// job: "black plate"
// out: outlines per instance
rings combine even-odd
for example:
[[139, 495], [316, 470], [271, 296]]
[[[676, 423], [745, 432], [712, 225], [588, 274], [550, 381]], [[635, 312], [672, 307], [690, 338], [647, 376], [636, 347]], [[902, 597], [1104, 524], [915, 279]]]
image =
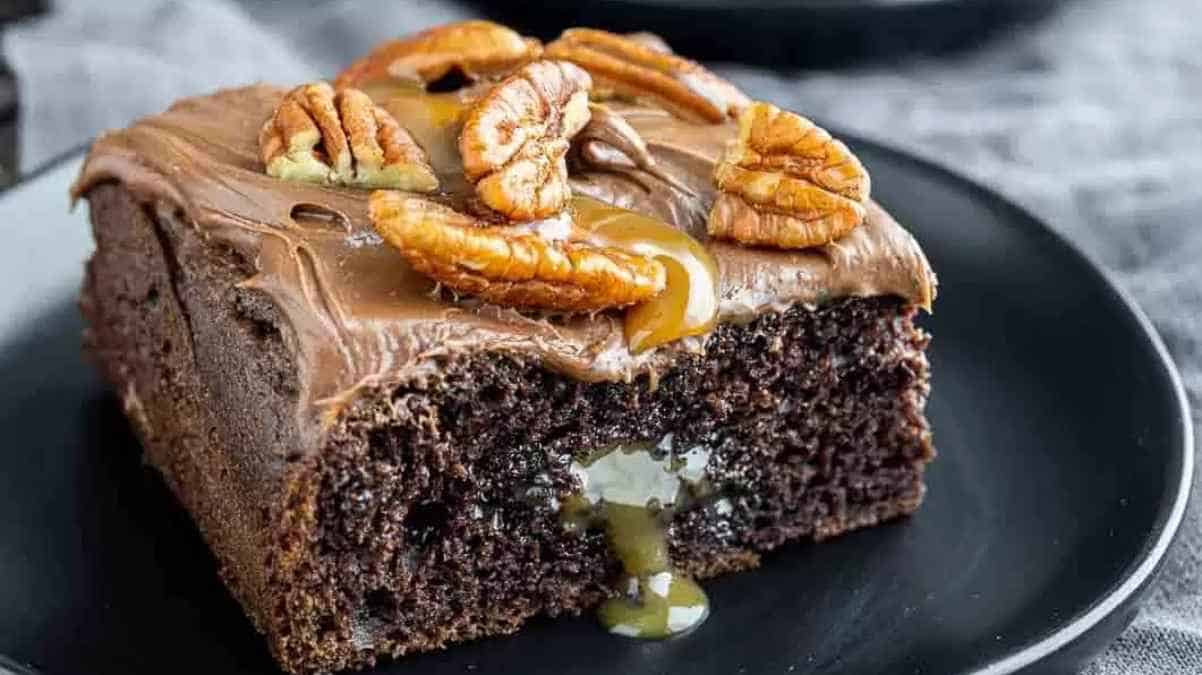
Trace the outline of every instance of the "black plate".
[[770, 65], [826, 66], [861, 60], [883, 60], [905, 54], [931, 54], [974, 46], [1014, 24], [1039, 19], [1061, 5], [1060, 0], [508, 0], [474, 0], [478, 8], [503, 22], [544, 38], [552, 38], [566, 26], [593, 26], [618, 31], [652, 31], [664, 36], [676, 51], [696, 59], [746, 62]]
[[[880, 146], [857, 141], [853, 145], [874, 174], [874, 192], [922, 241], [943, 281], [936, 314], [924, 321], [933, 333], [934, 392], [929, 407], [940, 455], [930, 468], [928, 501], [916, 517], [818, 545], [793, 545], [767, 557], [760, 570], [708, 582], [714, 610], [710, 620], [690, 636], [662, 643], [635, 642], [605, 635], [590, 618], [536, 621], [518, 636], [482, 641], [386, 666], [381, 673], [682, 673], [1008, 673], [1036, 663], [1040, 672], [1069, 672], [1125, 627], [1180, 523], [1192, 470], [1192, 434], [1184, 396], [1165, 349], [1142, 314], [1076, 250], [1020, 209], [950, 173]], [[0, 255], [0, 316], [13, 318], [0, 335], [0, 425], [8, 444], [0, 459], [0, 652], [50, 673], [261, 673], [273, 670], [261, 641], [218, 581], [211, 556], [158, 479], [138, 462], [139, 451], [115, 400], [79, 356], [79, 321], [71, 294], [87, 244], [83, 214], [63, 215], [64, 195], [78, 158], [1, 197], [7, 223]]]

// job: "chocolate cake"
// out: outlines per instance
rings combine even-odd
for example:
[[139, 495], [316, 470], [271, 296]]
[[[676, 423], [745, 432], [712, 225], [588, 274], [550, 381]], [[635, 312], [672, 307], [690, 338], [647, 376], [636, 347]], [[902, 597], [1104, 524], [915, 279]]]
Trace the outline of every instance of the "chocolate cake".
[[[822, 539], [916, 511], [923, 497], [923, 467], [934, 456], [923, 408], [928, 394], [927, 337], [913, 319], [933, 301], [935, 278], [915, 240], [861, 189], [836, 189], [824, 174], [806, 179], [814, 194], [782, 211], [788, 178], [765, 193], [735, 170], [794, 169], [763, 152], [756, 169], [730, 148], [756, 145], [757, 124], [737, 91], [697, 85], [700, 67], [639, 38], [571, 31], [547, 47], [494, 25], [470, 21], [387, 44], [339, 78], [339, 91], [256, 85], [189, 99], [96, 141], [73, 191], [88, 201], [97, 246], [82, 290], [88, 347], [121, 399], [153, 465], [192, 516], [219, 562], [221, 575], [286, 671], [329, 672], [517, 629], [532, 616], [572, 614], [597, 607], [613, 632], [649, 637], [682, 632], [705, 618], [704, 594], [691, 580], [754, 567], [762, 554], [791, 540]], [[489, 119], [484, 101], [533, 86], [540, 135], [516, 154], [548, 149], [535, 200], [523, 202], [505, 163], [476, 170], [470, 140]], [[837, 160], [822, 170], [857, 176], [863, 171], [842, 145], [790, 113], [758, 108], [773, 129], [795, 128]], [[519, 280], [516, 262], [497, 268], [464, 260], [498, 241], [508, 256], [534, 250], [542, 264]], [[356, 104], [366, 111], [382, 147], [374, 172], [350, 122]], [[298, 142], [284, 113], [294, 108], [312, 113], [319, 145]], [[662, 85], [609, 68], [615, 54], [637, 70], [652, 62], [675, 78]], [[319, 110], [342, 114], [351, 164], [343, 164]], [[301, 179], [274, 162], [280, 157], [323, 162]], [[433, 232], [456, 247], [430, 251], [412, 237]], [[458, 32], [477, 30], [497, 38], [465, 47]], [[545, 84], [540, 68], [555, 68], [563, 88]], [[592, 92], [585, 123], [577, 90]], [[394, 179], [408, 192], [369, 189]], [[356, 86], [371, 96], [373, 105], [343, 92]], [[442, 94], [449, 73], [467, 84]], [[722, 207], [747, 214], [722, 225]], [[782, 245], [789, 233], [806, 238], [802, 246]], [[417, 208], [419, 228], [402, 228]], [[747, 242], [748, 227], [767, 240]]]

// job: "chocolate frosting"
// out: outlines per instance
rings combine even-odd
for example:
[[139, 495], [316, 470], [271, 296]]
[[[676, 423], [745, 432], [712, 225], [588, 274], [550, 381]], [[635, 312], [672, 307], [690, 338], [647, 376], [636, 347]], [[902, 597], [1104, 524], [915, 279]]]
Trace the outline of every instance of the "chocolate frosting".
[[[502, 352], [535, 357], [551, 369], [588, 381], [626, 381], [643, 374], [658, 376], [681, 351], [703, 351], [705, 336], [688, 338], [634, 355], [627, 349], [620, 312], [570, 317], [540, 316], [440, 294], [432, 282], [415, 272], [374, 232], [367, 214], [367, 191], [281, 181], [266, 175], [258, 155], [257, 133], [286, 90], [258, 85], [180, 101], [165, 113], [139, 121], [128, 129], [107, 133], [95, 142], [72, 193], [77, 197], [99, 182], [120, 181], [150, 208], [181, 214], [205, 240], [231, 247], [256, 264], [257, 271], [240, 285], [269, 294], [288, 323], [300, 370], [300, 418], [319, 426], [362, 388], [423, 379], [437, 368], [438, 357], [484, 351]], [[710, 177], [715, 160], [735, 131], [733, 125], [690, 124], [657, 109], [617, 104], [595, 109], [593, 122], [582, 133], [572, 158], [574, 191], [663, 219], [702, 241], [718, 263], [721, 275], [719, 321], [741, 321], [797, 304], [815, 306], [843, 296], [895, 295], [929, 310], [936, 279], [916, 241], [879, 206], [871, 204], [866, 222], [834, 245], [785, 253], [706, 239], [704, 219], [714, 195]], [[393, 110], [402, 124], [407, 124], [404, 110]]]

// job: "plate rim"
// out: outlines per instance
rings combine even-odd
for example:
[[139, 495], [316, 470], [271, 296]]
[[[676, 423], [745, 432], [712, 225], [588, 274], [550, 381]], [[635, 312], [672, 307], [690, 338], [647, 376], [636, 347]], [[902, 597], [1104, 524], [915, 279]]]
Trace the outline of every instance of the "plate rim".
[[[1169, 550], [1175, 542], [1189, 504], [1194, 480], [1196, 453], [1193, 419], [1188, 396], [1176, 364], [1154, 324], [1130, 293], [1116, 281], [1114, 276], [1089, 253], [1004, 193], [955, 170], [934, 159], [902, 149], [862, 134], [845, 131], [837, 125], [828, 125], [827, 129], [853, 146], [868, 147], [902, 165], [909, 165], [959, 185], [975, 199], [1001, 208], [1005, 213], [1006, 227], [1020, 227], [1027, 233], [1050, 238], [1065, 254], [1079, 258], [1087, 269], [1131, 315], [1145, 339], [1149, 341], [1176, 399], [1178, 422], [1183, 441], [1174, 458], [1179, 473], [1175, 493], [1170, 496], [1166, 493], [1158, 510], [1154, 527], [1144, 541], [1144, 548], [1114, 586], [1094, 600], [1090, 606], [1049, 633], [1020, 647], [1011, 653], [970, 671], [970, 675], [1006, 675], [1038, 663], [1073, 645], [1121, 609], [1140, 600], [1162, 567]], [[91, 144], [90, 140], [53, 157], [0, 190], [0, 200], [17, 188], [34, 181], [69, 162], [81, 159]], [[0, 654], [0, 665], [21, 664]], [[1124, 621], [1120, 634], [1130, 622]]]
[[[997, 189], [992, 188], [974, 178], [955, 171], [940, 162], [855, 133], [844, 132], [835, 125], [831, 134], [849, 141], [849, 145], [865, 145], [899, 163], [912, 165], [963, 186], [972, 196], [1004, 209], [1008, 226], [1049, 237], [1067, 254], [1077, 256], [1089, 271], [1133, 317], [1137, 326], [1151, 345], [1176, 399], [1178, 421], [1183, 441], [1175, 459], [1179, 473], [1175, 493], [1161, 502], [1153, 529], [1145, 540], [1145, 548], [1116, 584], [1106, 593], [1095, 599], [1092, 605], [1050, 633], [1002, 657], [971, 671], [971, 675], [1006, 675], [1035, 664], [1069, 647], [1125, 606], [1140, 600], [1162, 566], [1169, 550], [1175, 542], [1189, 504], [1194, 480], [1196, 453], [1193, 419], [1188, 396], [1175, 361], [1152, 321], [1129, 292], [1117, 282], [1113, 274], [1089, 253], [1056, 229]], [[1126, 621], [1119, 633], [1130, 624]]]

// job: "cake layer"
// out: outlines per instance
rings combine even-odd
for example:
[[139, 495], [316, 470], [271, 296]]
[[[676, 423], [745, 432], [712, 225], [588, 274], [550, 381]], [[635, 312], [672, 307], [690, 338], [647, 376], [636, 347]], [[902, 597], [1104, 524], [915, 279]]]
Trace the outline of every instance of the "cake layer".
[[[756, 565], [760, 553], [793, 539], [826, 537], [913, 511], [921, 501], [923, 467], [933, 454], [922, 409], [927, 395], [926, 336], [911, 323], [917, 310], [910, 296], [833, 299], [813, 308], [799, 306], [721, 324], [698, 353], [675, 349], [662, 369], [628, 371], [629, 379], [581, 378], [550, 355], [557, 349], [580, 355], [593, 328], [554, 325], [502, 311], [490, 316], [437, 306], [441, 339], [478, 347], [416, 350], [390, 331], [416, 316], [366, 300], [385, 279], [367, 276], [334, 288], [359, 299], [342, 319], [357, 329], [344, 358], [354, 361], [374, 325], [381, 355], [395, 354], [389, 377], [365, 378], [336, 406], [323, 406], [319, 426], [310, 422], [314, 344], [329, 335], [318, 329], [329, 311], [284, 289], [307, 289], [296, 276], [263, 276], [285, 261], [317, 280], [350, 263], [362, 204], [348, 192], [314, 188], [303, 196], [354, 214], [350, 231], [304, 235], [283, 220], [299, 195], [281, 199], [223, 134], [186, 140], [176, 128], [161, 155], [109, 165], [113, 141], [94, 154], [85, 186], [99, 248], [89, 265], [83, 304], [90, 326], [89, 345], [126, 406], [153, 463], [192, 514], [221, 565], [222, 574], [285, 668], [293, 672], [333, 670], [515, 629], [533, 615], [578, 612], [607, 596], [620, 565], [599, 529], [569, 526], [559, 506], [582, 491], [579, 467], [617, 443], [703, 450], [703, 492], [671, 513], [664, 527], [675, 566], [701, 577]], [[187, 147], [207, 148], [209, 165], [194, 161], [177, 186], [154, 170]], [[227, 201], [246, 200], [240, 213], [205, 201], [221, 184]], [[897, 225], [878, 220], [863, 229], [868, 235]], [[828, 251], [795, 269], [817, 271]], [[536, 349], [533, 334], [563, 335]], [[281, 209], [271, 220], [249, 220], [263, 209]], [[742, 291], [724, 287], [726, 300]]]
[[[705, 336], [685, 339], [634, 355], [627, 347], [620, 315], [613, 313], [565, 318], [546, 318], [434, 294], [432, 282], [415, 272], [374, 233], [366, 213], [367, 191], [280, 181], [265, 175], [258, 154], [257, 133], [283, 95], [283, 89], [260, 85], [182, 101], [166, 112], [100, 138], [93, 147], [75, 191], [78, 195], [107, 180], [120, 180], [142, 205], [178, 208], [202, 237], [237, 252], [249, 264], [240, 286], [266, 292], [288, 327], [298, 364], [298, 423], [311, 441], [324, 434], [323, 424], [360, 389], [407, 382], [428, 372], [433, 358], [491, 352], [533, 359], [552, 370], [588, 381], [628, 381], [637, 376], [668, 372], [680, 356], [703, 349]], [[702, 125], [681, 121], [658, 109], [613, 106], [641, 135], [659, 168], [655, 175], [636, 169], [602, 169], [582, 162], [573, 169], [573, 189], [662, 219], [700, 239], [719, 265], [720, 321], [745, 321], [762, 312], [782, 310], [792, 305], [819, 306], [844, 297], [894, 296], [928, 308], [934, 293], [934, 276], [914, 239], [879, 207], [870, 203], [866, 222], [835, 244], [801, 251], [769, 251], [705, 239], [702, 220], [712, 198], [711, 175], [714, 159], [735, 130], [733, 124]], [[428, 109], [382, 100], [421, 139]]]

